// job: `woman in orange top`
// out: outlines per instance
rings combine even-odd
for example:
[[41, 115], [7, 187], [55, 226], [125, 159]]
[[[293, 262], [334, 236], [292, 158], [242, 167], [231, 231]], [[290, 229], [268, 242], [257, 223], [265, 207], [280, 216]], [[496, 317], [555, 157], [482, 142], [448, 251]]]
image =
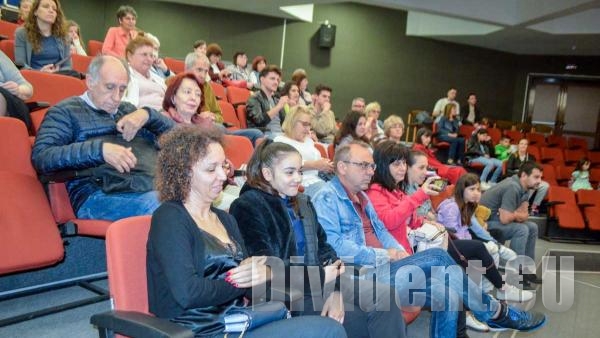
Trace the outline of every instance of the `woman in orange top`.
[[109, 28], [102, 47], [102, 53], [121, 58], [125, 58], [125, 50], [128, 43], [138, 35], [138, 31], [136, 27], [137, 14], [133, 7], [125, 5], [119, 7], [117, 14], [117, 18], [119, 23], [119, 27], [113, 27]]

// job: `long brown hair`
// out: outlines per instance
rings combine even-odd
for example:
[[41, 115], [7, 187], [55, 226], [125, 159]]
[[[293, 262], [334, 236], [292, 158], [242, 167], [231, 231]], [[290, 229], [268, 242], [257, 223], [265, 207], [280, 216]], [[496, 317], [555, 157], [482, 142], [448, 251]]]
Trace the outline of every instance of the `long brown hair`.
[[466, 202], [464, 199], [464, 192], [467, 187], [480, 183], [480, 180], [478, 176], [472, 173], [468, 173], [460, 177], [457, 182], [454, 192], [454, 198], [459, 208], [461, 216], [461, 221], [463, 225], [468, 225], [477, 207], [478, 203]]
[[[36, 53], [41, 52], [41, 42], [43, 38], [37, 23], [37, 17], [35, 13], [38, 9], [42, 0], [35, 0], [24, 24], [27, 35], [27, 39], [32, 46], [32, 50]], [[52, 36], [67, 42], [67, 27], [65, 23], [65, 18], [59, 0], [52, 0], [56, 5], [56, 13], [57, 13], [55, 21], [52, 25], [51, 32]]]

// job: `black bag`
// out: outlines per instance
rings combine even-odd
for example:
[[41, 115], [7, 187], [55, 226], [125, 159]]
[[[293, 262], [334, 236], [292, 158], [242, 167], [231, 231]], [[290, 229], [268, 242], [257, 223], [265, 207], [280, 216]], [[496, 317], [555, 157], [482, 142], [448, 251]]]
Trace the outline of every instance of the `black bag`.
[[252, 306], [244, 307], [237, 306], [227, 309], [223, 316], [223, 322], [225, 326], [224, 332], [241, 332], [240, 338], [245, 332], [275, 321], [291, 318], [290, 313], [283, 302], [276, 301], [272, 301]]
[[94, 181], [99, 185], [104, 193], [148, 192], [154, 189], [153, 180], [154, 180], [158, 151], [153, 141], [148, 140], [138, 135], [132, 140], [128, 142], [123, 139], [121, 134], [115, 135], [108, 135], [100, 137], [103, 141], [120, 145], [126, 147], [131, 147], [132, 151], [137, 158], [137, 162], [135, 166], [130, 172], [120, 173], [113, 167], [109, 164], [104, 164], [91, 170]]

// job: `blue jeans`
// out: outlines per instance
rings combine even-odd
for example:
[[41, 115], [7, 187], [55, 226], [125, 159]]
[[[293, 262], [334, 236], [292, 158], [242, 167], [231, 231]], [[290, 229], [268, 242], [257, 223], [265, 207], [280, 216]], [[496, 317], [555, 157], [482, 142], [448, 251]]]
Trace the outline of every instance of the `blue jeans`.
[[[296, 317], [289, 319], [276, 321], [257, 328], [251, 331], [245, 332], [244, 337], [250, 338], [257, 337], [264, 337], [268, 338], [275, 337], [297, 338], [312, 337], [341, 338], [346, 338], [346, 333], [344, 327], [340, 324], [332, 319], [326, 317], [322, 317], [318, 316], [308, 316]], [[239, 337], [240, 333], [229, 333], [226, 337], [233, 338]], [[224, 337], [224, 334], [220, 334], [213, 337]]]
[[160, 204], [158, 199], [158, 195], [156, 191], [151, 191], [143, 193], [114, 193], [106, 194], [101, 190], [97, 190], [89, 196], [81, 206], [77, 212], [77, 217], [83, 219], [97, 219], [113, 221], [133, 216], [144, 215], [151, 215]]
[[251, 142], [254, 147], [256, 144], [256, 140], [260, 138], [264, 137], [264, 135], [260, 130], [251, 128], [249, 129], [228, 130], [227, 129], [226, 134], [247, 137]]
[[447, 142], [450, 144], [448, 156], [448, 159], [452, 159], [455, 161], [462, 161], [465, 149], [465, 142], [464, 138], [460, 137], [450, 137], [446, 135], [441, 135], [436, 138], [440, 141]]
[[538, 228], [537, 224], [528, 221], [521, 223], [516, 222], [507, 224], [503, 224], [499, 221], [488, 221], [488, 229], [495, 229], [499, 230], [504, 238], [510, 241], [510, 248], [518, 255], [525, 255], [534, 260], [535, 254], [535, 246], [538, 234]]
[[[481, 174], [480, 178], [481, 182], [491, 182], [496, 183], [500, 177], [502, 173], [502, 166], [503, 164], [501, 160], [494, 158], [487, 158], [482, 156], [469, 161], [472, 163], [478, 163], [484, 165], [484, 168]], [[488, 180], [489, 173], [494, 169], [492, 177]]]
[[[461, 304], [466, 305], [473, 313], [478, 320], [485, 322], [490, 319], [497, 311], [500, 304], [482, 291], [476, 283], [472, 281], [443, 249], [429, 249], [422, 252], [418, 252], [413, 255], [377, 268], [377, 280], [382, 283], [388, 282], [396, 288], [401, 304], [405, 305], [409, 304], [409, 287], [415, 292], [424, 292], [425, 294], [417, 294], [411, 293], [414, 300], [424, 302], [425, 306], [432, 308], [432, 317], [430, 325], [430, 337], [454, 337], [456, 333], [458, 316]], [[432, 275], [432, 267], [450, 268], [449, 272], [450, 278], [444, 277], [440, 279]], [[426, 280], [420, 280], [419, 276], [423, 276]], [[421, 286], [419, 290], [414, 290], [416, 286]], [[398, 277], [403, 281], [395, 282]]]
[[529, 190], [529, 195], [530, 199], [532, 194], [533, 195], [534, 191], [536, 194], [532, 204], [539, 207], [546, 196], [548, 192], [549, 188], [549, 184], [545, 181], [542, 181], [536, 190]]

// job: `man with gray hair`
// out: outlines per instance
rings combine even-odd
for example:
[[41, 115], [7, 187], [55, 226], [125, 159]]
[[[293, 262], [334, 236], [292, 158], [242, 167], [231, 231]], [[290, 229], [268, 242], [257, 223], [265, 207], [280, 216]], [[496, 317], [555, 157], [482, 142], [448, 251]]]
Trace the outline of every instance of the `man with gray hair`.
[[62, 171], [74, 171], [74, 178], [66, 183], [71, 202], [78, 218], [87, 219], [101, 219], [113, 221], [130, 216], [150, 214], [159, 206], [157, 195], [153, 188], [153, 178], [157, 149], [155, 145], [157, 137], [174, 126], [174, 122], [153, 109], [145, 107], [138, 109], [130, 103], [121, 101], [130, 79], [128, 68], [124, 61], [115, 57], [106, 55], [94, 58], [89, 67], [86, 79], [88, 90], [80, 96], [65, 99], [49, 109], [42, 123], [33, 148], [32, 161], [37, 171], [41, 174], [49, 175]]
[[224, 129], [225, 133], [234, 135], [246, 137], [255, 145], [256, 140], [264, 136], [260, 130], [256, 129], [252, 129], [226, 130], [223, 125], [224, 119], [219, 105], [217, 99], [207, 78], [210, 62], [206, 56], [192, 52], [187, 54], [185, 61], [185, 71], [194, 74], [197, 80], [201, 84], [203, 106], [201, 107], [202, 111], [198, 113], [200, 124], [207, 125], [215, 124]]
[[364, 112], [365, 110], [366, 102], [364, 98], [360, 97], [357, 97], [352, 100], [351, 109], [353, 111]]

